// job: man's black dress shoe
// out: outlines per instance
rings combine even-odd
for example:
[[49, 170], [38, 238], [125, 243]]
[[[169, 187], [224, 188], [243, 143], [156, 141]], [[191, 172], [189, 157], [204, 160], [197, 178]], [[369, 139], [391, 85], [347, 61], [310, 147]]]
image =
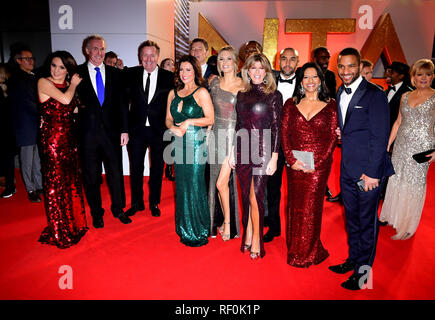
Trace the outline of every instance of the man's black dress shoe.
[[145, 208], [144, 204], [140, 204], [142, 205], [132, 205], [131, 208], [126, 211], [125, 214], [128, 217], [132, 216], [136, 214], [136, 212], [145, 210]]
[[100, 218], [94, 217], [93, 220], [93, 224], [94, 228], [103, 228], [104, 226], [104, 224], [103, 217], [98, 217]]
[[334, 197], [330, 196], [332, 197], [328, 197], [327, 196], [326, 201], [331, 202], [342, 202], [342, 200], [341, 193], [340, 193], [336, 196]]
[[159, 217], [161, 215], [160, 208], [159, 210], [158, 205], [150, 205], [150, 208], [152, 216], [157, 217]]
[[173, 174], [173, 165], [170, 165], [166, 164], [165, 173], [166, 179], [167, 177], [170, 181], [174, 181], [175, 179], [174, 175]]
[[388, 221], [383, 221], [385, 222], [379, 221], [379, 225], [382, 226], [387, 226], [388, 225]]
[[275, 237], [281, 236], [280, 235], [280, 233], [270, 230], [268, 230], [268, 232], [264, 235], [263, 240], [265, 242], [271, 242], [274, 238]]
[[122, 222], [120, 223], [127, 224], [128, 224], [132, 222], [132, 220], [127, 216], [126, 216], [124, 212], [120, 212], [117, 216], [117, 218]]
[[336, 273], [343, 274], [344, 274], [353, 270], [354, 270], [356, 264], [349, 261], [347, 261], [342, 264], [337, 265], [328, 267], [330, 270]]
[[[342, 287], [348, 290], [360, 290], [363, 284], [362, 282], [360, 285], [360, 280], [363, 275], [360, 275], [356, 273], [353, 273], [346, 281], [341, 284]], [[365, 283], [367, 282], [367, 278], [364, 282]]]
[[28, 193], [28, 197], [31, 202], [33, 202], [37, 203], [41, 202], [41, 199], [37, 191], [31, 191], [29, 192]]

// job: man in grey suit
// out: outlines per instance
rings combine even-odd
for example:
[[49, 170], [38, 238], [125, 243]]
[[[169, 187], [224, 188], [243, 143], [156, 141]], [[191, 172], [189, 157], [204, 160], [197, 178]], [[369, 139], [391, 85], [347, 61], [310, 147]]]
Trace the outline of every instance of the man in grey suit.
[[18, 67], [12, 76], [9, 83], [9, 92], [11, 100], [15, 135], [17, 145], [21, 151], [19, 151], [21, 172], [30, 202], [41, 202], [40, 195], [42, 191], [42, 181], [40, 161], [37, 143], [39, 120], [37, 105], [36, 78], [33, 72], [34, 66], [34, 58], [29, 48], [22, 48], [16, 52], [13, 58]]

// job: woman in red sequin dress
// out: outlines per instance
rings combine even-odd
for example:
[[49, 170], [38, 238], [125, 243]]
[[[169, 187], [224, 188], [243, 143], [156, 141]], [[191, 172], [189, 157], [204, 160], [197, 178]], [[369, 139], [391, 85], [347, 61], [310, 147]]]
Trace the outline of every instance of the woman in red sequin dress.
[[48, 60], [50, 64], [49, 69], [51, 74], [46, 78], [41, 78], [38, 82], [38, 93], [40, 102], [41, 122], [41, 165], [43, 176], [44, 199], [48, 225], [43, 231], [39, 239], [40, 242], [55, 245], [60, 248], [67, 248], [79, 241], [88, 229], [86, 221], [83, 196], [80, 180], [77, 149], [73, 132], [73, 113], [76, 103], [74, 96], [76, 88], [82, 79], [76, 74], [72, 75], [69, 85], [66, 80], [67, 76], [73, 74], [76, 64], [74, 59], [67, 51], [57, 51], [52, 54]]
[[[306, 63], [302, 68], [300, 73], [302, 77], [295, 100], [289, 98], [284, 106], [281, 129], [283, 149], [287, 163], [291, 168], [287, 168], [288, 191], [288, 205], [287, 246], [288, 250], [287, 259], [288, 264], [297, 267], [308, 267], [313, 264], [318, 264], [326, 259], [329, 255], [328, 251], [322, 245], [320, 237], [323, 203], [326, 186], [332, 163], [332, 154], [337, 142], [337, 136], [335, 131], [338, 126], [335, 100], [328, 98], [327, 90], [325, 84], [323, 74], [317, 65], [313, 63]], [[304, 167], [304, 163], [294, 157], [291, 150], [314, 152], [314, 170], [309, 170]]]

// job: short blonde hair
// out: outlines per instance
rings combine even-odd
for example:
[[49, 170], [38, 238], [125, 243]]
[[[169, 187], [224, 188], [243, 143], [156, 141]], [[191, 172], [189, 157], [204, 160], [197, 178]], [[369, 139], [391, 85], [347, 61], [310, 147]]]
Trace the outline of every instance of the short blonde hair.
[[232, 60], [233, 61], [234, 73], [235, 74], [237, 73], [238, 65], [238, 58], [237, 54], [235, 50], [232, 46], [225, 46], [219, 50], [217, 57], [217, 69], [220, 76], [223, 76], [221, 68], [220, 70], [219, 60], [223, 52], [229, 52]]
[[421, 69], [425, 69], [431, 71], [433, 74], [434, 72], [434, 63], [429, 59], [419, 59], [413, 64], [410, 71], [410, 75], [413, 76]]
[[248, 74], [248, 71], [255, 62], [260, 62], [263, 68], [265, 69], [266, 73], [263, 81], [264, 85], [264, 91], [268, 94], [274, 92], [276, 89], [276, 84], [272, 70], [271, 64], [268, 59], [264, 54], [260, 53], [252, 53], [247, 59], [241, 70], [242, 78], [245, 85], [245, 91], [249, 91], [251, 87], [251, 80]]

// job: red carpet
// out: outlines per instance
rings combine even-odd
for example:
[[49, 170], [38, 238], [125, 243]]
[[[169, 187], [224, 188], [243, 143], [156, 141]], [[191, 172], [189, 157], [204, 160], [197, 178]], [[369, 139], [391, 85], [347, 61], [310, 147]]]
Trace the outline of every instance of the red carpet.
[[[432, 164], [428, 178], [429, 182], [426, 201], [420, 225], [415, 236], [408, 241], [394, 241], [389, 238], [395, 233], [391, 227], [381, 227], [373, 273], [373, 289], [350, 292], [339, 286], [349, 275], [337, 275], [327, 270], [329, 265], [339, 263], [348, 255], [342, 208], [339, 204], [325, 202], [322, 236], [323, 243], [330, 253], [330, 257], [319, 265], [304, 269], [292, 268], [286, 264], [285, 230], [283, 226], [281, 237], [266, 245], [266, 257], [260, 261], [254, 262], [240, 252], [240, 239], [224, 242], [219, 238], [210, 240], [208, 245], [198, 248], [192, 248], [182, 245], [175, 233], [173, 187], [171, 181], [163, 180], [162, 216], [158, 218], [152, 217], [148, 209], [134, 216], [132, 225], [123, 225], [111, 216], [107, 186], [103, 185], [104, 202], [106, 211], [104, 229], [97, 230], [92, 227], [88, 207], [87, 212], [89, 231], [77, 246], [64, 250], [36, 242], [46, 223], [43, 203], [35, 204], [29, 202], [18, 172], [16, 173], [18, 193], [10, 199], [0, 199], [0, 299], [208, 299], [231, 300], [248, 299], [258, 300], [281, 299], [435, 299], [435, 200], [435, 168]], [[64, 265], [71, 266], [73, 273], [73, 289], [60, 290], [58, 269]], [[282, 201], [281, 214], [284, 219], [286, 201]], [[287, 197], [283, 187], [283, 200]], [[127, 199], [129, 199], [129, 187], [127, 187]], [[126, 187], [130, 183], [126, 177]]]

